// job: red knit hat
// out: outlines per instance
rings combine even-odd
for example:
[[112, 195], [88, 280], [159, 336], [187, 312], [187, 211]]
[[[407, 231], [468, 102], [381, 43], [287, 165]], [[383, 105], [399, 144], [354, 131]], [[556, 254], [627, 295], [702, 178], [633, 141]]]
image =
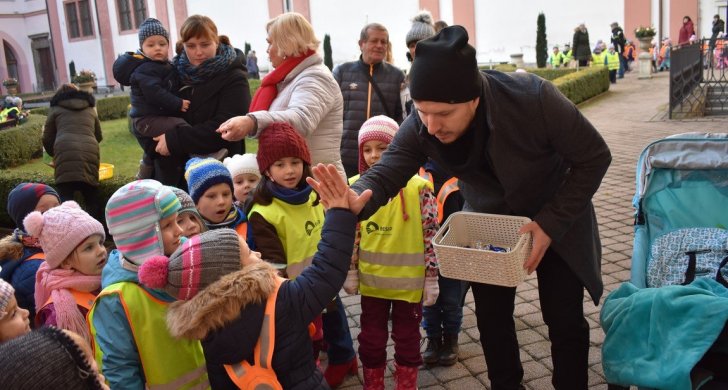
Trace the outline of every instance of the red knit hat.
[[279, 122], [275, 122], [266, 127], [259, 137], [259, 143], [257, 155], [257, 160], [260, 172], [264, 174], [274, 162], [286, 157], [296, 157], [311, 165], [311, 159], [309, 150], [305, 139], [299, 134], [297, 130], [287, 123]]
[[399, 127], [396, 121], [384, 115], [378, 115], [370, 118], [363, 123], [358, 135], [359, 162], [358, 167], [360, 174], [364, 173], [369, 167], [364, 158], [362, 148], [365, 143], [372, 140], [376, 140], [384, 143], [388, 145], [392, 142], [395, 134]]

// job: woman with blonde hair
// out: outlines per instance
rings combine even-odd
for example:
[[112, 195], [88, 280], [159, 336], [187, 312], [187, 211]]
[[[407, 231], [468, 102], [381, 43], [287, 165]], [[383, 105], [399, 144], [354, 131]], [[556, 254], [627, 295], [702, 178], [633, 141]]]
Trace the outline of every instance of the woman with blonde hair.
[[340, 89], [331, 72], [323, 63], [323, 59], [316, 51], [320, 43], [316, 37], [312, 26], [300, 13], [288, 12], [270, 20], [266, 26], [269, 46], [267, 51], [272, 65], [275, 69], [265, 77], [254, 97], [247, 115], [234, 117], [221, 125], [217, 131], [221, 134], [223, 139], [231, 141], [240, 140], [247, 136], [258, 137], [272, 122], [285, 122], [297, 129], [306, 140], [311, 153], [312, 164], [322, 163], [335, 165], [340, 172], [344, 175], [340, 152], [340, 147], [343, 124], [343, 99]]
[[192, 15], [181, 25], [177, 47], [178, 51], [173, 63], [180, 77], [182, 86], [179, 92], [179, 97], [191, 101], [190, 106], [183, 118], [191, 126], [179, 126], [154, 139], [157, 141], [154, 169], [154, 178], [164, 184], [186, 189], [186, 184], [183, 179], [185, 163], [191, 155], [206, 155], [226, 148], [229, 155], [245, 153], [244, 142], [223, 139], [214, 131], [225, 121], [233, 117], [247, 114], [250, 101], [250, 93], [247, 77], [246, 58], [242, 51], [233, 47], [227, 36], [218, 34], [217, 26], [209, 17], [201, 15]]

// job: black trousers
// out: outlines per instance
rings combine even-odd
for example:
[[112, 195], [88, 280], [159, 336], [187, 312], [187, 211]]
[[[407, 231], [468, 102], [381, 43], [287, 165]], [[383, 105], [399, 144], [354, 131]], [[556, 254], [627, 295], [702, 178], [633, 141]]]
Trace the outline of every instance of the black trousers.
[[[537, 269], [537, 276], [540, 302], [543, 318], [548, 328], [554, 369], [552, 383], [556, 389], [576, 390], [587, 389], [588, 377], [589, 327], [584, 315], [583, 310], [584, 287], [568, 266], [553, 250], [549, 248]], [[524, 374], [520, 359], [519, 348], [513, 315], [515, 303], [516, 288], [505, 287], [483, 284], [471, 283], [476, 309], [476, 317], [492, 390], [509, 390], [518, 389]]]

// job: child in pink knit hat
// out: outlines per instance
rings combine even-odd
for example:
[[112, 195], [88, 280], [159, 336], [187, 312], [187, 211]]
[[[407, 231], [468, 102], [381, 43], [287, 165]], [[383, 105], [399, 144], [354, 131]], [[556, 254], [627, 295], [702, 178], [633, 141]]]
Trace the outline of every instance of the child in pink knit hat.
[[46, 255], [46, 260], [39, 268], [36, 275], [35, 297], [37, 312], [35, 320], [37, 326], [51, 325], [78, 333], [91, 343], [91, 339], [85, 318], [101, 285], [101, 272], [107, 260], [107, 253], [104, 244], [105, 236], [102, 224], [83, 211], [75, 201], [68, 201], [42, 214], [38, 212], [32, 212], [25, 217], [24, 224], [28, 232], [39, 239]]
[[30, 332], [29, 317], [29, 311], [18, 306], [17, 301], [14, 294], [15, 290], [10, 283], [0, 279], [0, 344], [12, 339], [23, 335]]

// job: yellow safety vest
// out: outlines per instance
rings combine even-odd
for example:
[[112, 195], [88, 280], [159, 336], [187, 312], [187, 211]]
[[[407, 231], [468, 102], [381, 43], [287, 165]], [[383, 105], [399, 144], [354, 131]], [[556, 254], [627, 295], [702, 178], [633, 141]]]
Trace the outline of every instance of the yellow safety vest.
[[308, 202], [297, 205], [288, 203], [274, 197], [270, 205], [255, 204], [250, 211], [248, 219], [256, 212], [269, 223], [275, 227], [285, 253], [287, 262], [286, 271], [289, 279], [293, 279], [301, 273], [305, 267], [311, 264], [313, 257], [317, 250], [317, 246], [320, 240], [324, 216], [323, 205], [312, 206], [317, 194], [312, 191]]
[[607, 65], [609, 70], [618, 70], [620, 66], [619, 55], [618, 53], [611, 53], [607, 52], [605, 55], [607, 60]]
[[[116, 294], [119, 298], [127, 317], [139, 355], [148, 390], [158, 390], [186, 389], [190, 390], [209, 389], [209, 384], [204, 356], [200, 342], [196, 340], [176, 339], [172, 337], [167, 329], [166, 318], [168, 303], [154, 297], [140, 286], [132, 282], [119, 282], [106, 287], [98, 296], [96, 302], [105, 296]], [[94, 304], [87, 316], [92, 336], [95, 338], [97, 333], [93, 323], [93, 317], [96, 305]], [[94, 345], [95, 357], [100, 366], [103, 361], [103, 352], [95, 342]]]
[[604, 53], [597, 54], [593, 53], [592, 56], [592, 61], [591, 66], [604, 66]]
[[[424, 242], [419, 195], [420, 191], [426, 187], [433, 191], [432, 183], [418, 176], [414, 176], [400, 192], [368, 219], [360, 222], [359, 267], [360, 289], [361, 295], [386, 299], [401, 300], [413, 303], [421, 302], [425, 273]], [[358, 175], [351, 178], [350, 182], [357, 181]], [[406, 221], [404, 215], [408, 216]]]
[[19, 109], [16, 107], [9, 107], [11, 108], [6, 108], [1, 110], [0, 113], [0, 122], [4, 122], [7, 121], [10, 114], [12, 112], [18, 113]]

